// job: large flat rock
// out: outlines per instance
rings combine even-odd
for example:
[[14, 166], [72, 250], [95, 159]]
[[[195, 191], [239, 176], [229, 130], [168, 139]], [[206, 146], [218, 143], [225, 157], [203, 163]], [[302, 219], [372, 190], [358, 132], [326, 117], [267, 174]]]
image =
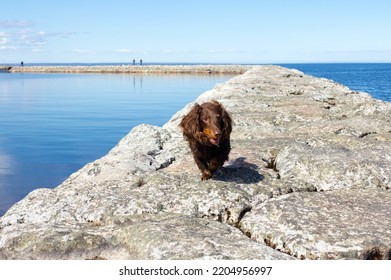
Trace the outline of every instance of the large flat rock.
[[58, 225], [58, 226], [26, 224], [15, 227], [8, 227], [5, 232], [12, 232], [15, 236], [4, 243], [0, 252], [0, 257], [10, 259], [138, 259], [255, 259], [259, 258], [266, 259], [287, 259], [287, 256], [265, 245], [257, 243], [244, 236], [238, 229], [225, 224], [205, 219], [195, 219], [189, 216], [166, 213], [155, 215], [144, 214], [109, 218], [99, 223], [80, 223], [72, 226]]
[[391, 192], [377, 189], [357, 189], [353, 191], [347, 190], [339, 190], [331, 192], [319, 192], [291, 193], [268, 201], [258, 206], [242, 219], [241, 228], [249, 236], [258, 242], [267, 244], [271, 247], [303, 259], [358, 259], [369, 258], [390, 259], [391, 230], [390, 225], [391, 209], [390, 205], [391, 197]]
[[89, 259], [94, 258], [117, 259], [310, 259], [390, 259], [391, 191], [391, 104], [371, 98], [367, 93], [355, 92], [330, 80], [315, 78], [298, 71], [275, 66], [256, 67], [201, 95], [196, 102], [215, 99], [222, 103], [231, 114], [234, 121], [230, 159], [209, 181], [201, 181], [199, 172], [177, 125], [193, 104], [189, 104], [162, 127], [143, 125], [136, 127], [105, 156], [83, 167], [55, 189], [38, 189], [16, 204], [0, 219], [0, 259]]

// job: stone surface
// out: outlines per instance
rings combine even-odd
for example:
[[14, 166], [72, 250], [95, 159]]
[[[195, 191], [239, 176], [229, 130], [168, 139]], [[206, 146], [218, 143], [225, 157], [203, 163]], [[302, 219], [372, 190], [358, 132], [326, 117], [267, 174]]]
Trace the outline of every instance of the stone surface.
[[195, 219], [189, 216], [168, 213], [155, 215], [145, 214], [126, 216], [114, 216], [99, 223], [81, 223], [71, 226], [59, 225], [55, 227], [46, 225], [25, 224], [17, 227], [9, 227], [5, 230], [12, 232], [15, 236], [4, 243], [0, 252], [0, 256], [9, 259], [109, 259], [240, 259], [287, 259], [285, 255], [262, 244], [258, 244], [247, 238], [237, 229], [225, 224], [205, 219]]
[[390, 247], [391, 241], [391, 230], [390, 225], [391, 209], [390, 205], [391, 197], [391, 191], [385, 192], [379, 189], [357, 189], [353, 191], [343, 189], [331, 192], [317, 192], [293, 193], [278, 197], [258, 206], [241, 220], [241, 229], [258, 242], [267, 244], [271, 247], [303, 259], [359, 259], [368, 258], [389, 259], [391, 255]]
[[55, 189], [38, 189], [16, 204], [0, 219], [0, 259], [87, 259], [96, 258], [119, 259], [345, 259], [390, 259], [391, 187], [391, 104], [374, 99], [365, 93], [353, 92], [348, 88], [329, 80], [315, 78], [298, 71], [275, 66], [256, 67], [203, 94], [196, 101], [200, 103], [212, 99], [219, 100], [230, 113], [234, 121], [230, 159], [209, 181], [200, 181], [198, 170], [178, 127], [179, 122], [193, 104], [187, 106], [176, 114], [162, 127], [143, 125], [136, 127], [105, 156], [83, 167]]

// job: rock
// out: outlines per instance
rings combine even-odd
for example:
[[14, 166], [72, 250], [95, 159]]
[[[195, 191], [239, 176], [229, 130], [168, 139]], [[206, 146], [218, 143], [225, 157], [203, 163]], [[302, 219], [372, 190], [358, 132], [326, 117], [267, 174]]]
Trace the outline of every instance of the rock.
[[105, 156], [87, 165], [72, 175], [55, 189], [37, 189], [13, 206], [0, 220], [0, 259], [90, 259], [94, 258], [119, 259], [311, 259], [391, 259], [390, 218], [391, 104], [376, 100], [365, 93], [358, 93], [330, 80], [315, 78], [298, 71], [275, 66], [256, 67], [201, 95], [196, 101], [200, 103], [212, 99], [220, 101], [230, 113], [234, 120], [230, 161], [217, 171], [211, 180], [201, 181], [190, 151], [178, 127], [180, 120], [192, 108], [193, 102], [177, 113], [162, 127], [143, 125], [136, 127]]
[[294, 178], [298, 181], [312, 187], [318, 191], [333, 190], [343, 188], [350, 188], [354, 186], [368, 187], [388, 189], [391, 187], [390, 177], [391, 171], [391, 147], [390, 143], [374, 143], [355, 147], [352, 145], [340, 145], [343, 143], [322, 143], [310, 141], [306, 143], [295, 143], [286, 147], [280, 151], [275, 160], [275, 167], [279, 174], [281, 179], [285, 179]]
[[171, 136], [167, 131], [155, 126], [145, 125], [140, 125], [136, 127], [126, 136], [104, 157], [92, 163], [88, 164], [79, 171], [72, 175], [68, 180], [72, 184], [81, 181], [86, 181], [98, 183], [104, 181], [122, 180], [126, 175], [139, 175], [147, 173], [166, 167], [172, 163], [175, 159], [174, 155], [170, 151], [170, 149], [164, 149], [165, 145], [170, 142]]
[[391, 230], [390, 225], [391, 209], [390, 205], [391, 197], [391, 192], [378, 189], [357, 189], [353, 191], [344, 189], [331, 192], [318, 192], [292, 193], [272, 199], [259, 206], [246, 215], [241, 222], [241, 228], [249, 236], [260, 243], [264, 243], [278, 250], [303, 259], [389, 259], [391, 255]]
[[287, 256], [266, 246], [255, 242], [247, 238], [237, 229], [222, 223], [201, 219], [197, 219], [187, 216], [166, 213], [155, 215], [145, 214], [122, 217], [116, 216], [99, 223], [87, 223], [69, 227], [60, 226], [54, 227], [45, 225], [41, 226], [31, 224], [7, 228], [7, 230], [18, 234], [14, 238], [6, 240], [0, 252], [0, 257], [10, 259], [95, 259], [233, 259], [287, 259]]

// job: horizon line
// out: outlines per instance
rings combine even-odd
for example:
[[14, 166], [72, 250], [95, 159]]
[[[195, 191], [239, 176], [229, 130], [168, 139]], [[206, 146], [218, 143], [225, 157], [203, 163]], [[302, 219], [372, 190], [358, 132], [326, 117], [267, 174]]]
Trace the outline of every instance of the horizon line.
[[165, 65], [278, 65], [301, 64], [390, 64], [391, 62], [386, 61], [382, 62], [377, 61], [373, 62], [366, 61], [364, 62], [343, 62], [339, 61], [333, 62], [262, 62], [246, 63], [224, 62], [152, 62], [144, 62], [141, 64], [137, 61], [135, 65], [131, 62], [27, 62], [21, 61], [18, 63], [0, 63], [0, 65], [11, 66], [20, 66], [22, 62], [24, 66], [35, 65], [33, 66], [44, 65], [67, 65], [71, 64], [76, 65], [102, 65], [100, 64], [109, 65], [137, 66]]

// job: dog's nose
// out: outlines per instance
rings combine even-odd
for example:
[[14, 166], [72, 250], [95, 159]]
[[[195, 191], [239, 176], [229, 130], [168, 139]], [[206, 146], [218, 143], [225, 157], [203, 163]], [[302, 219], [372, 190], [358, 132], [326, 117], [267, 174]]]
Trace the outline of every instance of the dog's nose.
[[215, 137], [220, 137], [222, 134], [221, 130], [217, 130], [215, 133]]

